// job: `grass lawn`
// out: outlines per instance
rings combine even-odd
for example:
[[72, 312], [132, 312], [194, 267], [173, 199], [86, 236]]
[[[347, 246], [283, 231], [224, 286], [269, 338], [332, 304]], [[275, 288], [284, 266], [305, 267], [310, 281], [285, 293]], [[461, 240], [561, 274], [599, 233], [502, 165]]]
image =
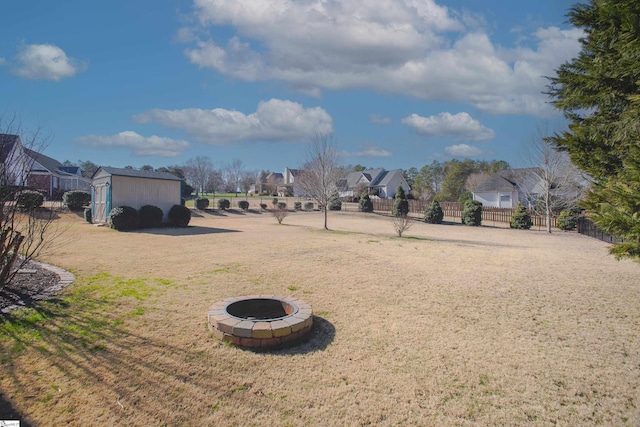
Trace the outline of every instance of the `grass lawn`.
[[[354, 212], [329, 212], [329, 231], [323, 231], [321, 212], [292, 212], [280, 226], [269, 213], [230, 211], [195, 212], [189, 227], [121, 233], [84, 223], [78, 216], [64, 213], [58, 221], [69, 224], [64, 243], [43, 260], [75, 272], [78, 281], [60, 293], [58, 299], [16, 312], [0, 324], [0, 420], [13, 408], [32, 425], [85, 425], [348, 426], [601, 425], [640, 425], [640, 264], [612, 259], [605, 243], [573, 233], [511, 230], [506, 228], [416, 223], [398, 239], [388, 217]], [[266, 352], [250, 352], [215, 341], [205, 325], [208, 306], [223, 298], [250, 294], [277, 294], [301, 297], [314, 308], [314, 328], [306, 341], [297, 346]]]

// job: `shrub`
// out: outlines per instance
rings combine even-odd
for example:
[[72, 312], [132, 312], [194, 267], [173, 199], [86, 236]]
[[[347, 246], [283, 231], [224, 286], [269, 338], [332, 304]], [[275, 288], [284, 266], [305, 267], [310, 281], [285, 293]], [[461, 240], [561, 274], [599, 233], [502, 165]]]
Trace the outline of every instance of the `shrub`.
[[36, 208], [41, 207], [44, 201], [44, 195], [38, 191], [28, 190], [24, 190], [17, 193], [15, 197], [16, 205], [20, 208], [26, 210], [31, 210]]
[[189, 224], [191, 217], [191, 213], [190, 209], [184, 206], [180, 205], [175, 205], [168, 211], [168, 216], [170, 223], [176, 226], [181, 227], [185, 227]]
[[249, 209], [249, 202], [245, 200], [239, 200], [237, 204], [239, 208], [245, 211]]
[[373, 203], [370, 198], [367, 191], [365, 190], [361, 196], [359, 202], [359, 206], [358, 208], [360, 212], [373, 212]]
[[466, 225], [473, 226], [480, 226], [482, 221], [482, 203], [478, 201], [474, 200], [470, 200], [465, 203], [462, 214], [462, 223]]
[[163, 216], [163, 211], [159, 207], [151, 205], [144, 205], [139, 209], [140, 225], [141, 228], [154, 228], [160, 226], [162, 222]]
[[84, 211], [84, 218], [87, 223], [92, 223], [92, 209], [90, 208], [85, 208]]
[[227, 199], [219, 199], [217, 205], [218, 205], [218, 209], [223, 210], [229, 209], [230, 207], [230, 201]]
[[279, 201], [278, 198], [273, 198], [272, 203], [272, 204], [275, 208], [277, 206]]
[[510, 228], [519, 229], [530, 229], [533, 224], [531, 216], [527, 211], [527, 210], [521, 202], [518, 202], [516, 208], [511, 217], [510, 224]]
[[91, 194], [85, 191], [77, 190], [72, 191], [68, 191], [64, 193], [62, 198], [63, 202], [70, 210], [75, 211], [82, 209], [83, 207], [91, 201]]
[[577, 225], [577, 217], [573, 211], [569, 210], [561, 211], [557, 220], [557, 227], [564, 231], [569, 231], [575, 229]]
[[271, 213], [276, 219], [279, 225], [280, 224], [281, 224], [285, 217], [289, 214], [286, 208], [286, 203], [277, 203], [277, 207], [272, 210]]
[[425, 211], [424, 215], [424, 219], [426, 223], [435, 224], [441, 224], [444, 217], [444, 213], [438, 201], [434, 200], [430, 205]]
[[204, 210], [209, 207], [210, 203], [209, 199], [204, 197], [200, 197], [196, 199], [195, 204], [196, 208], [199, 210]]
[[112, 209], [108, 216], [107, 221], [110, 228], [120, 231], [133, 230], [138, 227], [140, 220], [139, 215], [137, 210], [129, 206], [121, 206]]
[[312, 202], [306, 202], [304, 205], [304, 209], [307, 211], [312, 211], [314, 208], [314, 203]]
[[332, 199], [329, 203], [329, 207], [328, 205], [329, 210], [333, 211], [337, 211], [341, 210], [342, 203], [341, 200], [336, 198], [337, 199]]
[[409, 203], [406, 197], [404, 189], [400, 184], [397, 189], [392, 210], [393, 217], [394, 216], [408, 215], [409, 211]]
[[295, 202], [294, 205], [294, 209], [297, 210], [301, 210], [302, 208], [302, 202]]
[[284, 202], [278, 202], [277, 205], [277, 209], [284, 210], [288, 209], [287, 208], [287, 204]]
[[261, 210], [263, 210], [263, 211], [267, 209], [267, 204], [261, 203], [260, 206]]
[[474, 200], [473, 199], [473, 193], [469, 191], [465, 191], [461, 193], [458, 199], [458, 203], [459, 203], [464, 206], [464, 204], [468, 201]]

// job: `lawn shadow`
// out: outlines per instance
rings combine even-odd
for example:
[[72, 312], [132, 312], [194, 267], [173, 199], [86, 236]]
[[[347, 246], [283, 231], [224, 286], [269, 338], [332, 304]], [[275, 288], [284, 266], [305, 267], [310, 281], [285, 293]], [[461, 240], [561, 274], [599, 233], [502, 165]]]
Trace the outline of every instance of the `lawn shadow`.
[[4, 393], [0, 389], [0, 420], [6, 421], [11, 420], [13, 421], [18, 420], [20, 421], [20, 427], [29, 427], [32, 425], [29, 421], [25, 420], [19, 411], [15, 409], [10, 401], [5, 397]]
[[218, 228], [197, 226], [189, 226], [187, 227], [173, 227], [159, 228], [141, 229], [129, 231], [133, 233], [148, 234], [170, 236], [190, 236], [212, 234], [229, 233], [242, 232], [238, 230]]

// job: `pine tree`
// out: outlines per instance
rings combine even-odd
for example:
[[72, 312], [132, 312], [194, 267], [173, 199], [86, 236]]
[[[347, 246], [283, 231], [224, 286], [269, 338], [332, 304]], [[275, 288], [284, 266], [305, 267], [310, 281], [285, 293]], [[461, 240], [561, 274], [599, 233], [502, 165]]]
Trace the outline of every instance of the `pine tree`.
[[510, 228], [519, 229], [530, 229], [533, 224], [531, 216], [527, 211], [522, 202], [518, 202], [515, 210], [512, 215], [510, 222]]
[[408, 215], [409, 211], [409, 204], [403, 186], [399, 185], [396, 191], [394, 202], [392, 210], [392, 214], [397, 217], [403, 215]]
[[370, 198], [366, 189], [362, 194], [360, 198], [359, 205], [359, 211], [362, 212], [373, 212], [373, 203]]
[[572, 7], [568, 15], [570, 23], [584, 30], [586, 36], [581, 40], [582, 50], [578, 57], [562, 65], [550, 80], [549, 92], [555, 106], [563, 111], [569, 122], [569, 130], [555, 135], [550, 139], [559, 148], [568, 152], [573, 163], [592, 177], [595, 182], [585, 204], [597, 225], [626, 241], [612, 247], [611, 252], [618, 257], [640, 257], [640, 205], [637, 201], [637, 191], [640, 181], [640, 80], [640, 3], [636, 0], [619, 0], [615, 1], [592, 0]]

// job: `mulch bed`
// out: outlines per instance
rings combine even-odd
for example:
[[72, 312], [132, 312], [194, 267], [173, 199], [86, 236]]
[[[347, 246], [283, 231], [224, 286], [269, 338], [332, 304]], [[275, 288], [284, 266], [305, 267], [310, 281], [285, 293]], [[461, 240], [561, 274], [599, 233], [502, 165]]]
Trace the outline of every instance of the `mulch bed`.
[[16, 308], [32, 306], [36, 301], [43, 300], [51, 297], [54, 289], [60, 280], [60, 277], [55, 273], [34, 262], [29, 262], [21, 269], [32, 270], [36, 270], [36, 273], [18, 273], [10, 283], [0, 290], [0, 316]]

